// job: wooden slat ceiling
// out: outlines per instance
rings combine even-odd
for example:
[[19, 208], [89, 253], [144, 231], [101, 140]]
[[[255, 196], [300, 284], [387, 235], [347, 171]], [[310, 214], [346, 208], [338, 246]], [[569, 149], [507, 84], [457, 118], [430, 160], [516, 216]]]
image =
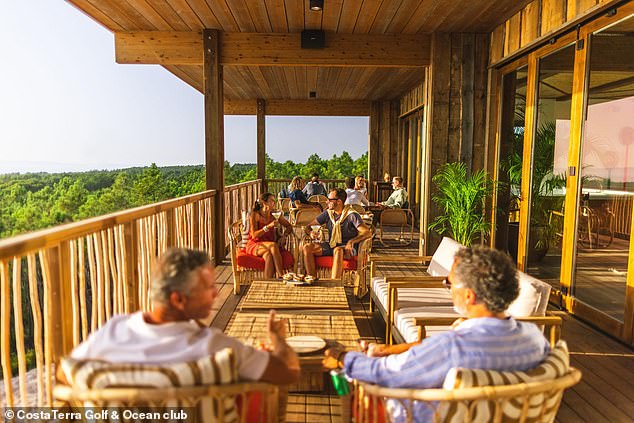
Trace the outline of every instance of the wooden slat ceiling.
[[[344, 34], [419, 34], [437, 31], [454, 32], [488, 32], [525, 6], [529, 0], [325, 0], [324, 11], [310, 11], [308, 0], [68, 0], [112, 32], [154, 31], [198, 31], [204, 28], [218, 29], [227, 32], [298, 33], [305, 29], [316, 29]], [[417, 68], [402, 69], [310, 67], [225, 66], [225, 97], [229, 99], [307, 99], [309, 91], [316, 91], [319, 99], [374, 100], [396, 98], [422, 81], [423, 72]], [[202, 67], [193, 65], [165, 65], [167, 70], [202, 92]]]

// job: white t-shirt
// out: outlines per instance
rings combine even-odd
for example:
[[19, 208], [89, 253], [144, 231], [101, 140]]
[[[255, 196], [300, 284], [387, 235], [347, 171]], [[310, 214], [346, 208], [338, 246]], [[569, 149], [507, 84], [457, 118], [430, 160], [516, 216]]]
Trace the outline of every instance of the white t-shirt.
[[237, 362], [240, 379], [255, 381], [261, 378], [268, 364], [270, 353], [252, 348], [214, 328], [200, 328], [195, 321], [186, 321], [157, 324], [150, 324], [145, 321], [142, 310], [130, 315], [118, 315], [113, 317], [72, 351], [71, 357], [75, 359], [97, 359], [115, 362], [154, 364], [182, 362], [196, 360], [228, 347], [233, 349]]
[[369, 201], [368, 200], [363, 193], [357, 190], [348, 188], [349, 189], [346, 189], [347, 198], [345, 202], [346, 205], [350, 204], [365, 205], [365, 206], [369, 205]]

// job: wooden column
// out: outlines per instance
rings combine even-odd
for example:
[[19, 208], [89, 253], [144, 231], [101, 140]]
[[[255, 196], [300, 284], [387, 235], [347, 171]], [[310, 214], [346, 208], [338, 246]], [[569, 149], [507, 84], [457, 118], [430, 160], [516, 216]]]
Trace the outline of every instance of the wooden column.
[[371, 112], [369, 120], [369, 132], [368, 155], [368, 176], [369, 186], [367, 187], [369, 191], [371, 201], [378, 201], [374, 196], [374, 187], [373, 183], [376, 181], [382, 181], [382, 176], [380, 168], [379, 141], [379, 126], [381, 102], [372, 102]]
[[203, 34], [204, 58], [203, 74], [204, 88], [205, 139], [206, 189], [215, 189], [217, 193], [214, 197], [213, 253], [216, 264], [220, 264], [225, 257], [224, 198], [224, 134], [223, 85], [222, 68], [220, 62], [220, 34], [218, 30], [204, 29]]
[[262, 179], [262, 189], [266, 191], [265, 180], [266, 175], [265, 162], [266, 143], [265, 138], [265, 126], [266, 104], [264, 99], [258, 99], [257, 102], [257, 179]]

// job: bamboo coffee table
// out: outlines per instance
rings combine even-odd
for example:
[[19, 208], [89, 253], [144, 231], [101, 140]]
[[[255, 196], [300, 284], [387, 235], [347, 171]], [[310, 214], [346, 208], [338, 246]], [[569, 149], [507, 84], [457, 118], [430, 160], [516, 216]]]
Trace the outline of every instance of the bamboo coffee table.
[[[346, 293], [341, 281], [321, 280], [310, 286], [292, 286], [279, 281], [254, 281], [238, 306], [238, 310], [232, 317], [225, 331], [230, 336], [235, 337], [250, 345], [256, 346], [268, 341], [267, 324], [270, 309], [277, 309], [279, 318], [288, 319], [287, 336], [313, 335], [324, 339], [328, 346], [339, 343], [352, 350], [356, 348], [360, 336], [352, 313], [349, 307]], [[290, 391], [317, 392], [324, 392], [324, 371], [322, 367], [323, 350], [312, 354], [300, 355], [300, 363], [302, 367], [302, 378], [299, 384], [290, 387]]]

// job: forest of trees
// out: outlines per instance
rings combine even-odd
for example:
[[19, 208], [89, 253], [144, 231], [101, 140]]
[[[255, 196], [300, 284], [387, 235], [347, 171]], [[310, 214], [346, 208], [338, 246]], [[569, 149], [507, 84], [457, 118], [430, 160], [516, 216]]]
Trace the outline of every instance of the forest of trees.
[[[158, 167], [153, 164], [149, 167], [75, 173], [36, 173], [0, 175], [0, 239], [22, 233], [152, 203], [205, 190], [205, 166], [180, 166]], [[340, 156], [335, 155], [330, 159], [322, 159], [317, 155], [311, 155], [305, 163], [287, 162], [279, 163], [266, 156], [266, 167], [267, 179], [289, 179], [297, 175], [308, 177], [315, 172], [319, 173], [322, 179], [340, 179], [350, 176], [367, 174], [367, 153], [355, 160], [345, 150]], [[225, 163], [225, 186], [256, 179], [256, 164]]]

